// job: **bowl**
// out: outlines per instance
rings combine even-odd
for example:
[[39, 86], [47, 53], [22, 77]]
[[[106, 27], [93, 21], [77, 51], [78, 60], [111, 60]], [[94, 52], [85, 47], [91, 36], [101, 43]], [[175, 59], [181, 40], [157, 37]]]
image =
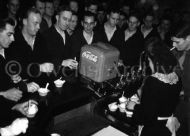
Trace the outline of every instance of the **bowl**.
[[132, 117], [133, 113], [133, 111], [126, 110], [125, 113], [126, 111], [126, 116], [128, 117]]
[[119, 98], [119, 102], [122, 103], [123, 103], [127, 102], [127, 98], [123, 96]]
[[62, 87], [65, 82], [65, 80], [58, 79], [54, 81], [55, 86], [58, 87]]
[[30, 104], [30, 105], [27, 110], [27, 116], [31, 118], [35, 116], [35, 115], [38, 111], [38, 108], [36, 104]]
[[116, 102], [114, 102], [108, 105], [110, 111], [115, 112], [118, 108], [118, 106]]
[[133, 95], [130, 99], [132, 101], [136, 102], [137, 104], [140, 103], [139, 99], [137, 95]]
[[121, 103], [119, 106], [120, 113], [121, 112], [125, 112], [126, 108], [126, 103]]
[[38, 91], [39, 95], [42, 96], [46, 96], [49, 91], [48, 89], [44, 88], [39, 88]]

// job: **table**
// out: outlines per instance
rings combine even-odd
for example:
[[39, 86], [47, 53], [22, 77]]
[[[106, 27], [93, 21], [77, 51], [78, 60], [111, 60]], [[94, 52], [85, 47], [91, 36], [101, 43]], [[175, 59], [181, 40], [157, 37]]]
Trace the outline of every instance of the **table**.
[[133, 124], [132, 119], [128, 117], [123, 113], [118, 112], [120, 111], [113, 112], [109, 111], [108, 107], [108, 103], [109, 104], [113, 102], [117, 101], [120, 96], [121, 95], [115, 94], [109, 96], [99, 100], [94, 104], [94, 114], [95, 114], [102, 117], [103, 118], [108, 120], [112, 126], [131, 136], [135, 136], [137, 133], [137, 126]]

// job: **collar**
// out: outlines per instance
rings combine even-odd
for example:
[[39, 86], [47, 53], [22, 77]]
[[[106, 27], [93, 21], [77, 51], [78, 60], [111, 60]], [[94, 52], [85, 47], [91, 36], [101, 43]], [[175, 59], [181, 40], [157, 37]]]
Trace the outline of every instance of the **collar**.
[[179, 80], [179, 79], [176, 73], [174, 72], [167, 74], [159, 73], [157, 72], [153, 74], [150, 76], [154, 77], [163, 82], [171, 85], [176, 84]]
[[2, 49], [0, 49], [0, 55], [1, 55], [5, 58], [4, 48]]

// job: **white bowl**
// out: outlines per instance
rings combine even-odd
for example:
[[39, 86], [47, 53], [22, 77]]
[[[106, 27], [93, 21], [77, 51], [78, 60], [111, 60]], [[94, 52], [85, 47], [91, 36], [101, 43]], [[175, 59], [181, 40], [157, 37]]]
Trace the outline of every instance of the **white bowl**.
[[38, 91], [39, 95], [42, 96], [46, 96], [49, 91], [48, 89], [44, 88], [39, 88]]
[[126, 103], [121, 103], [119, 106], [120, 113], [121, 112], [125, 112], [126, 107]]
[[58, 87], [62, 87], [65, 82], [65, 80], [58, 79], [54, 81], [55, 86]]
[[126, 116], [128, 117], [132, 117], [133, 113], [134, 112], [130, 111], [126, 110]]
[[30, 104], [30, 105], [27, 110], [27, 113], [28, 117], [34, 117], [37, 112], [38, 112], [38, 108], [36, 104]]
[[116, 102], [114, 102], [108, 105], [110, 111], [114, 112], [115, 111], [118, 109], [118, 106]]
[[122, 103], [123, 103], [127, 102], [127, 98], [123, 96], [119, 98], [119, 102]]

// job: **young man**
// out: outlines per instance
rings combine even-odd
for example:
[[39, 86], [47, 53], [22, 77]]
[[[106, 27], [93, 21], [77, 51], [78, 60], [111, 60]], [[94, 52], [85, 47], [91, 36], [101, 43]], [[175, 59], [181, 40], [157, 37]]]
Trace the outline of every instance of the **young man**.
[[120, 11], [117, 9], [113, 9], [115, 8], [111, 9], [107, 15], [107, 21], [101, 26], [99, 27], [98, 25], [98, 31], [99, 31], [102, 38], [102, 42], [108, 43], [112, 45], [113, 46], [114, 46], [119, 49], [121, 45], [122, 46], [124, 42], [124, 35], [121, 29], [120, 30], [118, 26], [117, 28], [118, 21], [119, 23]]
[[6, 51], [7, 55], [10, 60], [15, 60], [21, 64], [22, 68], [21, 76], [23, 79], [36, 80], [39, 78], [40, 74], [44, 73], [48, 73], [53, 71], [54, 67], [52, 63], [49, 63], [47, 48], [43, 38], [42, 37], [38, 32], [40, 28], [41, 19], [41, 15], [39, 11], [35, 8], [30, 8], [26, 13], [26, 14], [23, 20], [23, 26], [22, 30], [17, 33], [15, 33], [15, 40], [12, 44], [12, 46]]
[[124, 45], [122, 46], [120, 46], [121, 54], [121, 58], [123, 61], [124, 65], [129, 66], [131, 66], [138, 65], [141, 52], [144, 50], [144, 39], [142, 34], [139, 30], [138, 28], [140, 24], [139, 14], [135, 12], [130, 14], [127, 23], [128, 23], [128, 27], [124, 32]]
[[173, 45], [178, 51], [182, 51], [183, 53], [179, 59], [178, 57], [179, 64], [181, 68], [181, 75], [184, 92], [184, 102], [183, 102], [185, 105], [185, 111], [183, 112], [185, 116], [184, 119], [185, 123], [183, 124], [187, 124], [188, 134], [185, 135], [190, 136], [190, 24], [183, 24], [177, 31], [175, 36], [173, 38], [172, 36]]
[[[10, 70], [9, 67], [6, 67], [7, 64], [10, 64], [8, 60], [7, 59], [6, 55], [4, 52], [14, 40], [14, 35], [13, 37], [14, 32], [15, 24], [14, 20], [8, 18], [4, 20], [1, 20], [0, 18], [0, 84], [1, 82], [0, 91], [0, 104], [2, 109], [3, 109], [0, 113], [0, 127], [4, 127], [11, 124], [12, 121], [19, 117], [22, 117], [27, 116], [26, 109], [28, 104], [27, 100], [26, 102], [19, 102], [19, 101], [23, 96], [23, 92], [15, 87], [15, 83], [14, 85], [10, 78], [11, 75], [8, 75], [8, 73], [11, 74], [9, 70]], [[1, 134], [2, 132], [2, 128], [0, 132]], [[27, 88], [29, 89], [28, 91], [31, 89]]]
[[88, 11], [84, 13], [82, 21], [81, 20], [82, 29], [79, 30], [71, 36], [71, 41], [72, 45], [71, 49], [72, 57], [76, 57], [78, 61], [80, 57], [80, 55], [81, 47], [85, 45], [92, 45], [90, 44], [95, 43], [99, 41], [100, 41], [99, 33], [96, 31], [94, 31], [94, 27], [95, 27], [97, 22], [96, 21], [95, 14], [92, 13]]
[[70, 43], [69, 36], [66, 31], [67, 29], [72, 16], [72, 11], [67, 7], [61, 7], [57, 13], [56, 18], [56, 24], [54, 25], [50, 28], [44, 33], [43, 34], [45, 38], [46, 44], [47, 42], [48, 51], [50, 56], [49, 57], [53, 63], [57, 71], [61, 69], [59, 68], [62, 66], [72, 68], [70, 69], [77, 68], [78, 63], [74, 59], [70, 59], [71, 54], [70, 53], [69, 49], [70, 47]]

